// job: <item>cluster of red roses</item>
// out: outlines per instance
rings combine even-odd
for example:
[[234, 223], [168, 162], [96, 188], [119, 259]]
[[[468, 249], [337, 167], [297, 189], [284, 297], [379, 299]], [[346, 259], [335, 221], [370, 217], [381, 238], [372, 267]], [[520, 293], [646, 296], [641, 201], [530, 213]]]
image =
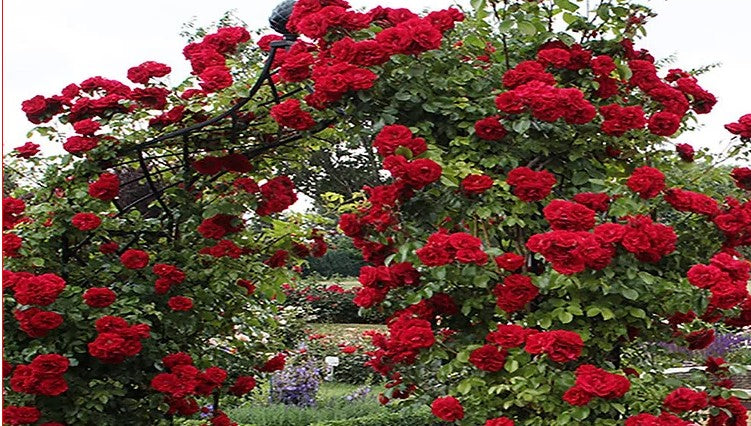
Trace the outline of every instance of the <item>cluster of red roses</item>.
[[727, 253], [719, 253], [711, 258], [709, 265], [699, 264], [692, 266], [687, 273], [688, 282], [701, 289], [708, 289], [712, 295], [708, 309], [732, 309], [745, 301], [749, 296], [747, 285], [750, 276], [751, 264], [742, 260], [737, 260]]
[[179, 268], [173, 265], [158, 263], [152, 267], [153, 273], [159, 277], [155, 282], [155, 293], [161, 295], [166, 294], [172, 287], [181, 283], [185, 280], [186, 276], [184, 272]]
[[726, 398], [718, 397], [709, 397], [705, 391], [697, 391], [683, 387], [674, 390], [663, 400], [663, 406], [669, 411], [663, 411], [658, 417], [647, 413], [643, 413], [627, 418], [624, 426], [688, 426], [696, 424], [677, 417], [669, 412], [679, 413], [704, 411], [710, 406], [718, 408], [717, 414], [711, 415], [707, 424], [711, 426], [732, 425], [744, 425], [747, 421], [747, 411], [739, 399], [735, 397]]
[[260, 186], [260, 191], [262, 198], [256, 210], [259, 215], [266, 216], [274, 213], [278, 213], [285, 210], [297, 201], [297, 195], [294, 190], [295, 188], [294, 184], [288, 176], [278, 176], [269, 180]]
[[[579, 71], [590, 68], [599, 87], [593, 95], [601, 99], [608, 99], [622, 91], [630, 93], [634, 88], [639, 88], [660, 106], [660, 110], [652, 114], [647, 121], [644, 110], [638, 105], [625, 106], [614, 104], [600, 106], [599, 111], [603, 118], [600, 128], [606, 135], [621, 136], [630, 130], [644, 128], [647, 124], [651, 133], [668, 137], [678, 130], [682, 118], [691, 107], [698, 113], [709, 113], [716, 102], [715, 96], [698, 86], [695, 78], [682, 70], [672, 69], [664, 81], [659, 78], [651, 56], [642, 52], [635, 52], [628, 39], [621, 45], [632, 76], [627, 83], [611, 76], [617, 67], [612, 57], [607, 55], [592, 57], [593, 53], [576, 44], [569, 46], [559, 41], [548, 42], [539, 48], [536, 61], [523, 61], [504, 74], [503, 85], [510, 90], [497, 95], [496, 106], [503, 112], [509, 114], [519, 114], [529, 110], [535, 118], [552, 123], [562, 117], [568, 124], [587, 124], [597, 116], [597, 109], [585, 99], [584, 93], [578, 88], [556, 88], [556, 77], [545, 68]], [[476, 123], [476, 131], [482, 139], [498, 140], [485, 130], [487, 126], [499, 127], [489, 119], [497, 121], [497, 117], [490, 117]]]
[[202, 248], [197, 252], [200, 254], [206, 254], [217, 258], [228, 257], [234, 259], [238, 259], [242, 255], [248, 253], [248, 250], [238, 246], [231, 240], [224, 239], [218, 241], [215, 245]]
[[221, 240], [225, 235], [240, 232], [244, 227], [242, 219], [234, 215], [224, 214], [218, 214], [203, 220], [196, 230], [205, 238]]
[[233, 53], [239, 44], [250, 40], [250, 35], [247, 30], [241, 27], [225, 27], [219, 29], [214, 33], [207, 35], [199, 42], [189, 44], [183, 50], [184, 57], [191, 62], [193, 73], [199, 76], [201, 88], [208, 93], [219, 91], [232, 85], [233, 79], [227, 66], [225, 55]]
[[88, 343], [88, 349], [90, 354], [104, 363], [114, 364], [123, 362], [125, 358], [132, 357], [139, 353], [142, 349], [142, 345], [141, 340], [150, 337], [150, 327], [146, 324], [139, 324], [129, 325], [127, 321], [122, 318], [114, 316], [105, 316], [98, 319], [95, 323], [95, 327], [98, 334], [94, 341]]
[[720, 213], [713, 217], [713, 222], [724, 235], [725, 239], [724, 247], [729, 250], [735, 247], [751, 245], [751, 201], [747, 201], [742, 203], [737, 199], [730, 197], [725, 197], [726, 206]]
[[72, 226], [82, 231], [90, 231], [95, 229], [99, 227], [102, 223], [102, 219], [93, 213], [85, 212], [77, 213], [71, 218]]
[[421, 350], [431, 347], [436, 342], [436, 338], [432, 329], [431, 323], [427, 320], [419, 318], [414, 318], [411, 314], [405, 313], [390, 320], [388, 326], [389, 336], [379, 333], [372, 333], [372, 342], [378, 349], [367, 353], [371, 358], [365, 365], [370, 367], [382, 374], [386, 375], [395, 364], [413, 364]]
[[109, 288], [101, 287], [94, 287], [86, 290], [82, 296], [87, 305], [94, 308], [103, 308], [111, 305], [116, 299], [116, 293]]
[[502, 310], [510, 314], [519, 311], [538, 296], [539, 290], [532, 282], [531, 278], [525, 275], [517, 274], [513, 274], [504, 278], [503, 283], [496, 285], [493, 290], [493, 294], [496, 298], [496, 304]]
[[[430, 50], [439, 48], [442, 40], [442, 33], [454, 27], [454, 22], [463, 20], [463, 15], [455, 8], [434, 12], [422, 18], [405, 9], [391, 9], [378, 7], [367, 13], [352, 11], [349, 4], [342, 0], [305, 0], [296, 2], [287, 26], [292, 32], [304, 35], [316, 40], [332, 34], [339, 39], [331, 43], [322, 43], [318, 46], [299, 40], [286, 51], [277, 51], [274, 64], [280, 68], [279, 78], [288, 82], [298, 82], [312, 78], [314, 91], [305, 98], [305, 102], [313, 108], [321, 110], [338, 101], [348, 92], [366, 90], [373, 86], [378, 75], [364, 67], [381, 65], [389, 60], [392, 55], [399, 54], [415, 55]], [[316, 124], [309, 112], [302, 110], [299, 100], [289, 99], [271, 108], [271, 116], [282, 126], [298, 130], [308, 130]], [[356, 41], [344, 34], [368, 28], [373, 22], [384, 28], [372, 39]], [[271, 42], [279, 38], [265, 37], [257, 43], [263, 50], [269, 50]]]
[[576, 380], [574, 385], [564, 393], [563, 400], [574, 406], [582, 406], [588, 404], [594, 396], [606, 399], [615, 399], [623, 397], [630, 388], [631, 382], [624, 376], [608, 372], [589, 364], [582, 364], [576, 370]]
[[19, 224], [27, 220], [23, 216], [26, 206], [23, 200], [11, 197], [3, 197], [2, 220], [3, 237], [2, 244], [3, 256], [8, 257], [18, 257], [23, 240], [17, 234], [5, 231], [13, 229]]
[[[8, 405], [3, 407], [2, 412], [2, 422], [11, 425], [20, 425], [35, 424], [41, 417], [41, 412], [36, 407], [28, 406], [18, 406]], [[62, 423], [52, 422], [46, 422], [38, 426], [64, 426]]]
[[417, 250], [416, 254], [422, 263], [427, 266], [440, 266], [449, 264], [456, 261], [461, 263], [483, 265], [487, 263], [488, 259], [488, 255], [482, 249], [482, 241], [478, 238], [464, 232], [458, 232], [449, 234], [445, 229], [441, 229], [440, 231], [429, 236], [424, 247]]
[[512, 187], [512, 193], [524, 202], [530, 202], [539, 201], [547, 197], [551, 192], [553, 187], [557, 182], [553, 174], [545, 170], [535, 171], [527, 167], [517, 167], [509, 172], [505, 181]]
[[245, 173], [252, 170], [252, 166], [247, 157], [240, 153], [232, 153], [220, 157], [212, 156], [206, 156], [193, 162], [192, 166], [199, 174], [208, 175], [214, 175], [222, 171], [241, 173]]
[[731, 133], [739, 136], [744, 139], [751, 139], [751, 114], [746, 114], [742, 116], [737, 122], [726, 124], [725, 127]]
[[10, 380], [11, 389], [15, 392], [37, 395], [50, 396], [57, 396], [68, 390], [68, 385], [63, 375], [67, 371], [70, 364], [69, 360], [64, 356], [57, 354], [42, 354], [35, 357], [29, 365], [16, 365]]
[[417, 286], [420, 282], [420, 274], [411, 263], [407, 262], [393, 264], [389, 266], [363, 266], [360, 270], [359, 281], [362, 286], [354, 299], [354, 303], [361, 307], [369, 308], [383, 301], [390, 290], [405, 286]]
[[100, 200], [107, 201], [112, 200], [119, 195], [120, 185], [118, 176], [114, 174], [105, 172], [105, 173], [100, 174], [99, 178], [95, 181], [90, 183], [88, 187], [88, 194], [92, 197]]
[[[227, 378], [227, 372], [219, 367], [208, 367], [203, 372], [193, 365], [193, 360], [188, 353], [179, 352], [162, 357], [162, 362], [169, 372], [157, 374], [151, 381], [151, 387], [157, 391], [166, 394], [166, 401], [170, 407], [168, 414], [176, 413], [186, 416], [193, 415], [199, 411], [199, 406], [193, 396], [204, 396], [209, 395], [223, 384]], [[255, 387], [255, 379], [249, 376], [240, 376], [234, 385], [230, 388], [232, 393], [241, 395], [250, 391]]]

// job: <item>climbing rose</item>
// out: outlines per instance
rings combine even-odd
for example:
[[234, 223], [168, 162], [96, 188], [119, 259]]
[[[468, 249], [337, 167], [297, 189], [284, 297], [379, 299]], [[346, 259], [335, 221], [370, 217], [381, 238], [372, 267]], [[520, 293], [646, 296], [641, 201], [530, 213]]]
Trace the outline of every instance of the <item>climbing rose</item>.
[[86, 231], [93, 230], [97, 228], [101, 225], [101, 219], [96, 215], [92, 213], [77, 213], [72, 217], [71, 222], [74, 227], [82, 231]]
[[316, 124], [310, 113], [302, 110], [300, 106], [300, 101], [296, 99], [289, 99], [271, 108], [271, 115], [276, 122], [281, 126], [303, 131], [311, 128]]
[[119, 194], [120, 184], [118, 176], [111, 173], [101, 173], [98, 180], [89, 184], [88, 193], [91, 196], [98, 199], [107, 201], [115, 198]]
[[496, 372], [502, 370], [505, 364], [507, 353], [507, 351], [499, 349], [492, 345], [487, 344], [473, 351], [470, 355], [469, 360], [474, 366], [483, 371]]
[[491, 116], [477, 121], [474, 125], [475, 132], [478, 137], [484, 140], [497, 141], [502, 139], [506, 136], [507, 132], [505, 128], [501, 123], [498, 116]]
[[116, 294], [111, 290], [107, 288], [101, 287], [96, 287], [88, 289], [83, 295], [83, 298], [86, 304], [91, 307], [98, 308], [103, 308], [108, 306], [115, 302], [116, 298]]
[[493, 293], [497, 298], [497, 306], [507, 313], [512, 313], [521, 310], [539, 294], [539, 289], [533, 284], [531, 279], [527, 276], [515, 274], [509, 276], [504, 279], [503, 284], [499, 284], [494, 288]]
[[120, 256], [120, 260], [125, 267], [129, 269], [141, 269], [147, 266], [149, 262], [149, 254], [145, 251], [133, 249], [128, 249]]
[[648, 199], [656, 197], [665, 187], [665, 176], [661, 171], [655, 168], [647, 166], [643, 166], [634, 170], [634, 171], [627, 181], [627, 186], [633, 191], [639, 194], [640, 197], [644, 199]]
[[545, 353], [552, 361], [559, 362], [567, 362], [577, 359], [581, 354], [584, 344], [582, 339], [577, 332], [562, 330], [552, 330], [531, 335], [527, 338], [525, 350], [531, 354], [538, 354]]
[[464, 178], [461, 183], [462, 188], [466, 193], [471, 194], [480, 194], [492, 187], [493, 183], [493, 179], [485, 175], [481, 175], [473, 174]]
[[193, 302], [190, 298], [182, 296], [173, 296], [168, 301], [168, 306], [174, 311], [186, 311], [190, 310], [193, 306]]
[[14, 149], [17, 154], [16, 155], [21, 158], [27, 159], [32, 157], [36, 155], [39, 151], [39, 145], [29, 141], [23, 145]]
[[673, 391], [667, 396], [663, 402], [663, 405], [669, 410], [678, 413], [689, 411], [698, 411], [707, 407], [708, 402], [706, 392], [699, 392], [683, 387]]
[[461, 420], [464, 416], [464, 410], [460, 402], [453, 396], [437, 397], [431, 405], [431, 412], [437, 417], [442, 420], [452, 422], [457, 420]]
[[490, 419], [485, 422], [484, 426], [513, 426], [515, 425], [514, 421], [506, 417], [497, 417], [499, 418]]
[[537, 172], [527, 167], [518, 167], [509, 172], [507, 179], [507, 183], [513, 187], [513, 193], [521, 200], [527, 202], [539, 201], [548, 196], [551, 192], [553, 187], [556, 183], [555, 177], [549, 172], [545, 170]]

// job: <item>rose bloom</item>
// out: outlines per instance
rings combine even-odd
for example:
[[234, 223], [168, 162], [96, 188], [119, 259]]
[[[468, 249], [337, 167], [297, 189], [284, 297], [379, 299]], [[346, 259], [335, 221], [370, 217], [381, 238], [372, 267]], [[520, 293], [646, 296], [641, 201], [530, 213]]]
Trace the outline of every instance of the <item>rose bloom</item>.
[[25, 144], [14, 149], [18, 157], [26, 159], [30, 158], [37, 154], [40, 150], [39, 149], [39, 145], [29, 141], [25, 143]]
[[120, 256], [120, 260], [125, 267], [129, 269], [141, 269], [147, 266], [149, 262], [149, 254], [145, 251], [133, 249], [128, 249]]
[[633, 191], [639, 194], [640, 197], [644, 199], [650, 199], [656, 197], [661, 191], [665, 189], [665, 176], [661, 171], [655, 168], [647, 166], [643, 166], [634, 170], [634, 171], [627, 181], [627, 186]]
[[464, 416], [464, 410], [459, 400], [452, 396], [441, 397], [436, 398], [431, 405], [431, 412], [437, 417], [442, 420], [452, 422], [457, 420], [461, 420]]
[[176, 311], [186, 311], [190, 310], [193, 306], [193, 300], [190, 298], [182, 296], [174, 296], [169, 299], [167, 304], [171, 310]]
[[499, 418], [489, 419], [485, 422], [484, 426], [513, 426], [515, 425], [514, 421], [506, 417], [497, 417]]
[[706, 392], [699, 392], [683, 387], [675, 390], [666, 397], [663, 404], [668, 410], [679, 413], [689, 411], [698, 411], [706, 408], [708, 403]]
[[480, 194], [491, 188], [493, 185], [493, 180], [490, 176], [473, 174], [464, 178], [461, 183], [462, 188], [466, 193], [471, 194]]
[[116, 294], [111, 290], [107, 288], [101, 287], [89, 288], [83, 295], [83, 298], [86, 304], [91, 307], [98, 308], [103, 308], [108, 306], [115, 302], [116, 298]]
[[469, 360], [474, 366], [483, 371], [496, 372], [502, 370], [505, 364], [507, 353], [505, 350], [500, 350], [494, 346], [489, 344], [487, 344], [473, 351], [470, 355]]
[[93, 230], [97, 228], [101, 225], [101, 219], [96, 215], [92, 213], [77, 213], [72, 217], [71, 222], [74, 227], [82, 231], [86, 231]]
[[475, 123], [474, 127], [476, 135], [483, 140], [496, 141], [503, 139], [506, 136], [507, 132], [505, 128], [501, 123], [498, 116], [492, 116], [480, 120]]

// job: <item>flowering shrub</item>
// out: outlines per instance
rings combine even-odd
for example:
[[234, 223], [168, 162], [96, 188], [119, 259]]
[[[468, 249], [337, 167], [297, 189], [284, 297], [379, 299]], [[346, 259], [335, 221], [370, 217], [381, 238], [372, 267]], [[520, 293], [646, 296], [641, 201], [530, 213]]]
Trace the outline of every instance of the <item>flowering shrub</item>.
[[[712, 110], [716, 97], [700, 86], [699, 73], [673, 69], [660, 71], [648, 51], [634, 47], [651, 11], [632, 2], [604, 3], [587, 16], [583, 2], [553, 1], [474, 2], [477, 13], [448, 34], [443, 49], [424, 53], [418, 63], [392, 59], [371, 90], [350, 103], [353, 122], [373, 122], [371, 141], [392, 180], [386, 185], [366, 189], [366, 199], [341, 216], [339, 226], [371, 265], [362, 268], [359, 279], [363, 286], [353, 301], [362, 308], [386, 311], [388, 332], [375, 334], [368, 364], [389, 379], [383, 403], [396, 398], [431, 406], [437, 419], [466, 424], [658, 424], [685, 424], [709, 420], [715, 424], [743, 423], [747, 418], [729, 384], [711, 372], [685, 383], [657, 372], [630, 347], [667, 340], [697, 351], [712, 343], [715, 328], [749, 326], [749, 231], [747, 171], [742, 167], [726, 167], [687, 145], [672, 146], [669, 138], [690, 129], [689, 121]], [[727, 129], [737, 136], [729, 154], [738, 164], [748, 160], [751, 150], [743, 130], [745, 116]], [[682, 388], [706, 392], [705, 404], [697, 404]]]

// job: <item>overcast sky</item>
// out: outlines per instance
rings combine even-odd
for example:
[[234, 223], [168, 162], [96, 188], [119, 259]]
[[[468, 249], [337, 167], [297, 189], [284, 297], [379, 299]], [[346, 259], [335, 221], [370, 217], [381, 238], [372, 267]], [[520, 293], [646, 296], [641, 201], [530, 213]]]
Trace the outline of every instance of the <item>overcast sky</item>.
[[[206, 25], [220, 18], [225, 11], [235, 9], [236, 15], [252, 29], [263, 27], [276, 1], [238, 0], [127, 0], [102, 1], [84, 0], [8, 0], [3, 2], [4, 23], [3, 30], [4, 91], [3, 95], [3, 147], [5, 152], [29, 140], [24, 136], [31, 126], [20, 109], [21, 102], [38, 94], [49, 95], [58, 94], [63, 87], [95, 75], [127, 81], [125, 75], [128, 68], [148, 60], [163, 62], [173, 67], [174, 83], [188, 75], [189, 68], [181, 53], [184, 42], [179, 35], [182, 24], [196, 17], [198, 25]], [[703, 76], [699, 82], [718, 97], [719, 102], [712, 113], [700, 117], [705, 126], [701, 131], [681, 136], [680, 140], [699, 146], [717, 147], [729, 138], [722, 126], [751, 111], [751, 57], [749, 53], [751, 0], [652, 0], [645, 2], [661, 14], [648, 25], [649, 35], [636, 47], [647, 47], [657, 58], [677, 54], [676, 66], [688, 69], [716, 62], [723, 66]], [[354, 7], [372, 7], [378, 4], [394, 7], [408, 7], [414, 10], [443, 8], [455, 2], [451, 0], [349, 0]], [[56, 152], [47, 143], [42, 152]]]

